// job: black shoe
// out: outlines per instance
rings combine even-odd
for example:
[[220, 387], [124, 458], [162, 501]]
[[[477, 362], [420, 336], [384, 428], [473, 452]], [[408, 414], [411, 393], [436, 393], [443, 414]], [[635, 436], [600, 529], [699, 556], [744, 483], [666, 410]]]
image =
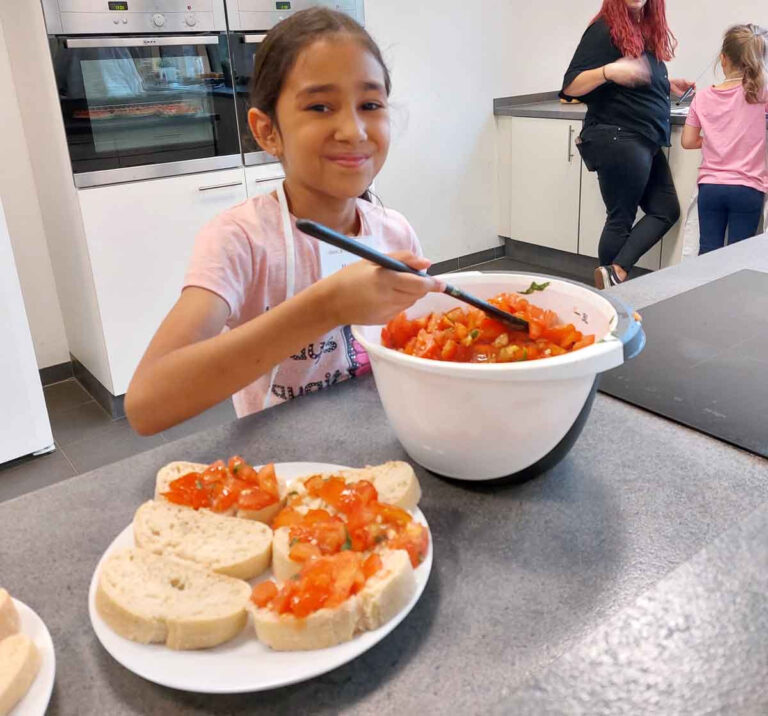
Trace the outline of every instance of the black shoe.
[[603, 289], [618, 285], [622, 283], [622, 281], [618, 276], [612, 265], [607, 266], [600, 266], [596, 268], [594, 274], [595, 286], [599, 289]]

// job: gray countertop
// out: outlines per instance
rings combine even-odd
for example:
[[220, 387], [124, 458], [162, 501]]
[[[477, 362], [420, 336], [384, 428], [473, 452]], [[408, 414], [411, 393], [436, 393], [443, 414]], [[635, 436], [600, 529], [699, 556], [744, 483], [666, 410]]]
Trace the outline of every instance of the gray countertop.
[[[556, 92], [533, 95], [527, 95], [516, 97], [494, 98], [494, 116], [546, 118], [583, 121], [588, 107], [582, 103], [572, 103], [568, 104], [560, 103]], [[676, 111], [676, 105], [672, 104], [671, 125], [685, 125], [685, 116]]]
[[[600, 394], [579, 441], [562, 463], [541, 477], [519, 486], [472, 488], [445, 482], [418, 468], [424, 494], [421, 505], [434, 539], [434, 566], [427, 588], [413, 612], [386, 639], [357, 660], [309, 682], [256, 695], [212, 696], [180, 692], [148, 683], [120, 666], [102, 649], [89, 624], [87, 588], [98, 559], [141, 502], [152, 495], [156, 468], [174, 459], [204, 461], [238, 452], [254, 462], [308, 460], [356, 465], [406, 457], [386, 422], [372, 379], [366, 378], [203, 432], [0, 505], [0, 583], [34, 608], [47, 623], [57, 649], [57, 676], [49, 714], [119, 714], [362, 713], [638, 713], [765, 712], [768, 663], [768, 562], [768, 461]], [[612, 290], [639, 308], [745, 267], [768, 272], [768, 237], [762, 236], [635, 280]]]

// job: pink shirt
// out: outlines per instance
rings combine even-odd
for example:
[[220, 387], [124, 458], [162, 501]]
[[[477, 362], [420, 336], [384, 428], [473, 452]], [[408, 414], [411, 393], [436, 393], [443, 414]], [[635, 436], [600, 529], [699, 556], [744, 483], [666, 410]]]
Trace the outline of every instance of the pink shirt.
[[[220, 296], [229, 305], [230, 313], [225, 330], [237, 327], [284, 301], [286, 297], [286, 259], [279, 202], [273, 193], [252, 198], [216, 216], [198, 234], [183, 285], [202, 287]], [[349, 326], [342, 326], [308, 345], [280, 365], [272, 389], [270, 406], [318, 390], [370, 370], [369, 357], [352, 336]], [[371, 245], [386, 252], [406, 249], [421, 256], [420, 245], [413, 229], [402, 215], [390, 209], [385, 209], [363, 200], [357, 200], [357, 209], [361, 222], [361, 235], [375, 237]], [[295, 294], [321, 279], [320, 242], [297, 230], [295, 217], [291, 216], [295, 245]], [[239, 417], [262, 410], [271, 377], [267, 374], [233, 395], [235, 411]]]
[[748, 186], [764, 193], [768, 187], [768, 172], [766, 168], [766, 103], [748, 104], [742, 85], [725, 89], [707, 88], [697, 93], [691, 105], [686, 124], [701, 128], [704, 135], [701, 164], [698, 177], [698, 184], [719, 184]]

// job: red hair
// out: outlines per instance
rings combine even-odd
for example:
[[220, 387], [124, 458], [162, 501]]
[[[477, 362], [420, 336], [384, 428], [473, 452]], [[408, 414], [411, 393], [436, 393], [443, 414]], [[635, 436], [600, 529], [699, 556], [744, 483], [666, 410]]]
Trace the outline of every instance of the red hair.
[[632, 18], [626, 0], [603, 0], [602, 8], [592, 22], [601, 18], [604, 19], [610, 31], [612, 41], [624, 56], [640, 57], [646, 49], [654, 54], [658, 60], [667, 61], [672, 59], [677, 42], [667, 23], [665, 8], [665, 0], [648, 0], [642, 10], [641, 18], [639, 23]]

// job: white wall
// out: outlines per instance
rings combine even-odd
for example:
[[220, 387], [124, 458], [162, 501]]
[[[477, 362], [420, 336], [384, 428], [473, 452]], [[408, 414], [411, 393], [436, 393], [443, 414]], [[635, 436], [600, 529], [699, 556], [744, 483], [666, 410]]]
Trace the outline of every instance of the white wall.
[[[392, 72], [396, 128], [389, 159], [377, 181], [377, 191], [385, 204], [402, 211], [415, 227], [429, 258], [440, 260], [499, 245], [495, 230], [494, 188], [495, 130], [492, 112], [492, 98], [556, 90], [583, 31], [600, 6], [600, 0], [483, 0], [471, 3], [458, 0], [365, 0], [366, 26], [380, 44]], [[768, 25], [768, 5], [758, 0], [675, 0], [667, 3], [670, 25], [680, 41], [677, 58], [669, 65], [672, 76], [697, 77], [717, 52], [724, 29], [732, 23], [750, 21]], [[700, 81], [710, 81], [711, 74]]]
[[69, 361], [68, 343], [66, 337], [47, 245], [45, 232], [22, 119], [18, 106], [15, 80], [6, 46], [2, 22], [0, 22], [0, 129], [0, 194], [2, 198], [28, 319], [31, 329], [38, 368]]

